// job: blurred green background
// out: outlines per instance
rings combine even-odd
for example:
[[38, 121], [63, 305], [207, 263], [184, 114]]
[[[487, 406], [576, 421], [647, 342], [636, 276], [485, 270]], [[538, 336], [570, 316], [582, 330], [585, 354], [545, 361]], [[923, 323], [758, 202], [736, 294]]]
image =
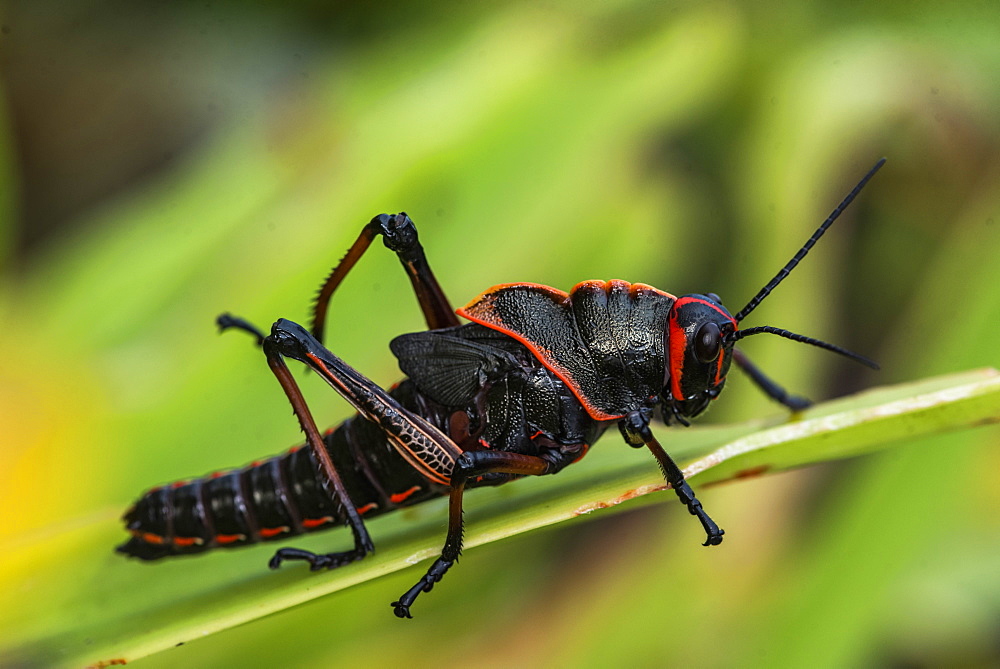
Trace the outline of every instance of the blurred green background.
[[[344, 2], [19, 2], [0, 8], [0, 60], [4, 98], [0, 174], [0, 550], [99, 517], [114, 525], [121, 510], [151, 485], [238, 465], [297, 443], [298, 428], [261, 355], [241, 336], [216, 338], [212, 319], [228, 309], [265, 326], [278, 317], [304, 320], [314, 289], [373, 214], [406, 210], [415, 220], [440, 281], [457, 307], [496, 282], [533, 281], [567, 289], [580, 280], [619, 278], [681, 293], [715, 291], [737, 310], [770, 278], [879, 156], [887, 166], [803, 265], [748, 320], [827, 339], [880, 360], [879, 374], [778, 337], [748, 340], [746, 350], [781, 382], [818, 400], [875, 385], [1000, 363], [1000, 15], [992, 3], [668, 2], [511, 2], [358, 5]], [[878, 456], [709, 489], [700, 496], [729, 532], [720, 550], [700, 547], [676, 501], [597, 517], [472, 550], [407, 624], [393, 618], [387, 605], [417, 577], [412, 569], [146, 659], [139, 666], [646, 666], [983, 666], [1000, 664], [1000, 433], [991, 428], [923, 441]], [[393, 335], [423, 326], [399, 263], [379, 246], [349, 278], [333, 305], [329, 340], [334, 351], [382, 384], [400, 375], [386, 345]], [[778, 411], [736, 373], [704, 423], [740, 420]], [[317, 417], [332, 425], [349, 413], [314, 377], [303, 379]], [[642, 458], [611, 434], [597, 446]], [[262, 569], [272, 547], [257, 548]]]

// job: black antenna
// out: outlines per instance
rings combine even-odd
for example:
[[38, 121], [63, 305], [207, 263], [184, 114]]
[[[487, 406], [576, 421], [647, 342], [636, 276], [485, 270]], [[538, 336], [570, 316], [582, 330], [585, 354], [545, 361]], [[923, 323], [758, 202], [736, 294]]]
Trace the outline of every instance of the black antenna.
[[[756, 308], [759, 304], [796, 266], [831, 225], [855, 198], [866, 184], [882, 166], [885, 162], [886, 158], [881, 158], [833, 211], [830, 215], [819, 227], [796, 254], [758, 294], [742, 309], [734, 316], [737, 322], [741, 321]], [[742, 337], [756, 330], [765, 331], [758, 328], [738, 332]], [[816, 339], [805, 343], [816, 343]], [[851, 353], [851, 357], [861, 358]], [[865, 364], [875, 364], [868, 360]], [[797, 341], [803, 341], [809, 338], [804, 338]], [[839, 352], [846, 353], [842, 348]], [[830, 344], [823, 347], [829, 348]]]
[[870, 359], [835, 345], [823, 341], [770, 326], [762, 326], [738, 330], [729, 336], [729, 340], [734, 342], [751, 335], [766, 333], [773, 334], [795, 341], [808, 344], [843, 355], [869, 367], [873, 369], [879, 369], [879, 365]]

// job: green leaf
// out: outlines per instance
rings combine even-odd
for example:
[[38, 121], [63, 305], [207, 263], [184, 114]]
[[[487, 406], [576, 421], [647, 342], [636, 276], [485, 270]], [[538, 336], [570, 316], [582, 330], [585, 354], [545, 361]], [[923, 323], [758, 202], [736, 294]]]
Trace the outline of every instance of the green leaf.
[[[0, 664], [77, 666], [135, 659], [268, 615], [436, 557], [443, 539], [446, 513], [443, 499], [370, 522], [378, 553], [356, 564], [329, 573], [315, 574], [294, 566], [271, 574], [264, 565], [274, 546], [261, 546], [239, 551], [220, 551], [198, 558], [168, 560], [154, 565], [124, 560], [110, 551], [124, 536], [113, 512], [48, 529], [44, 534], [9, 543], [0, 550], [0, 586], [7, 595], [6, 609], [0, 612], [0, 628], [4, 629]], [[991, 368], [876, 389], [819, 405], [801, 414], [725, 426], [672, 430], [662, 438], [675, 458], [688, 464], [684, 472], [703, 491], [712, 484], [878, 451], [922, 436], [1000, 422], [1000, 373]], [[609, 438], [582, 463], [550, 479], [527, 479], [502, 488], [475, 490], [467, 496], [467, 549], [626, 502], [671, 501], [665, 512], [681, 513], [672, 495], [653, 495], [666, 487], [651, 459], [629, 451]], [[337, 550], [349, 540], [347, 532], [306, 537], [293, 543], [317, 550]], [[701, 529], [694, 521], [680, 540], [701, 541]], [[711, 509], [711, 492], [702, 492], [701, 497]]]

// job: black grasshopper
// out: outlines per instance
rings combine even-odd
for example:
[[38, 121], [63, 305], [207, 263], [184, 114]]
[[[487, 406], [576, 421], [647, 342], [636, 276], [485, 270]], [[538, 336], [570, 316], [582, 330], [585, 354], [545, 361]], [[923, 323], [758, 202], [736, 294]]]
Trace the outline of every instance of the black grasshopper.
[[[554, 474], [580, 459], [609, 426], [617, 425], [627, 444], [651, 450], [672, 489], [707, 531], [706, 545], [720, 545], [724, 533], [705, 511], [679, 469], [651, 432], [650, 419], [685, 425], [719, 395], [733, 360], [770, 397], [795, 411], [808, 406], [808, 400], [790, 395], [764, 375], [734, 345], [751, 334], [770, 333], [840, 353], [875, 368], [874, 362], [839, 347], [769, 326], [739, 329], [739, 323], [784, 279], [883, 164], [880, 160], [786, 265], [735, 317], [713, 293], [674, 296], [647, 285], [586, 280], [567, 293], [537, 284], [519, 283], [494, 286], [455, 313], [431, 271], [411, 220], [404, 214], [375, 216], [321, 288], [310, 330], [285, 319], [278, 320], [267, 335], [243, 320], [223, 314], [219, 327], [242, 329], [256, 336], [307, 437], [306, 445], [241, 469], [150, 490], [123, 516], [131, 538], [116, 550], [146, 560], [285, 538], [346, 523], [353, 532], [354, 548], [324, 555], [293, 548], [280, 548], [269, 562], [273, 569], [288, 559], [308, 562], [313, 570], [339, 567], [374, 550], [363, 519], [439, 496], [450, 496], [448, 534], [441, 555], [420, 579], [392, 605], [397, 616], [410, 618], [410, 607], [421, 592], [429, 591], [456, 561], [462, 546], [462, 501], [465, 488], [501, 484], [520, 477]], [[429, 329], [398, 337], [389, 344], [406, 378], [387, 392], [321, 345], [330, 297], [377, 235], [399, 258], [409, 276]], [[300, 360], [322, 377], [359, 412], [338, 427], [321, 434], [284, 359]]]

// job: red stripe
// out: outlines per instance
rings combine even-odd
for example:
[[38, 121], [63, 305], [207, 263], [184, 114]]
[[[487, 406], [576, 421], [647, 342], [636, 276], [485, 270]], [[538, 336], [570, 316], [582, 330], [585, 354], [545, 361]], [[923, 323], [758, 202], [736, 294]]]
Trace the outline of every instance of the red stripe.
[[723, 363], [725, 356], [724, 352], [720, 351], [720, 356], [719, 354], [718, 359], [715, 376], [714, 383], [717, 387], [721, 380], [721, 375]]
[[674, 399], [680, 400], [684, 399], [680, 383], [687, 344], [686, 333], [684, 329], [677, 324], [675, 312], [673, 310], [668, 320], [669, 338], [669, 357], [668, 364], [671, 380], [671, 393]]
[[390, 496], [390, 501], [395, 504], [398, 504], [404, 501], [410, 497], [422, 488], [419, 486], [414, 486], [406, 491], [402, 493], [394, 494]]
[[[689, 303], [697, 303], [709, 306], [732, 323], [735, 329], [738, 325], [735, 320], [716, 304], [706, 300], [692, 297], [678, 299], [673, 306], [669, 320], [669, 329], [670, 339], [668, 364], [671, 377], [671, 391], [674, 399], [684, 400], [680, 384], [684, 359], [687, 347], [687, 342], [685, 330], [677, 325], [675, 313], [678, 308]], [[720, 355], [718, 360], [715, 378], [716, 386], [720, 380], [722, 361], [725, 355]]]
[[220, 544], [227, 544], [232, 543], [246, 539], [246, 535], [242, 534], [230, 534], [228, 535], [222, 534], [215, 536], [215, 541]]
[[495, 322], [472, 315], [463, 309], [459, 309], [455, 312], [461, 316], [486, 327], [506, 334], [522, 344], [531, 351], [540, 362], [566, 384], [590, 416], [596, 420], [611, 420], [621, 418], [624, 414], [611, 415], [594, 406], [582, 392], [568, 371], [556, 362], [554, 358], [546, 351], [522, 335]]
[[327, 516], [317, 519], [303, 519], [302, 522], [303, 527], [309, 529], [316, 528], [331, 522], [334, 520], [331, 516]]

